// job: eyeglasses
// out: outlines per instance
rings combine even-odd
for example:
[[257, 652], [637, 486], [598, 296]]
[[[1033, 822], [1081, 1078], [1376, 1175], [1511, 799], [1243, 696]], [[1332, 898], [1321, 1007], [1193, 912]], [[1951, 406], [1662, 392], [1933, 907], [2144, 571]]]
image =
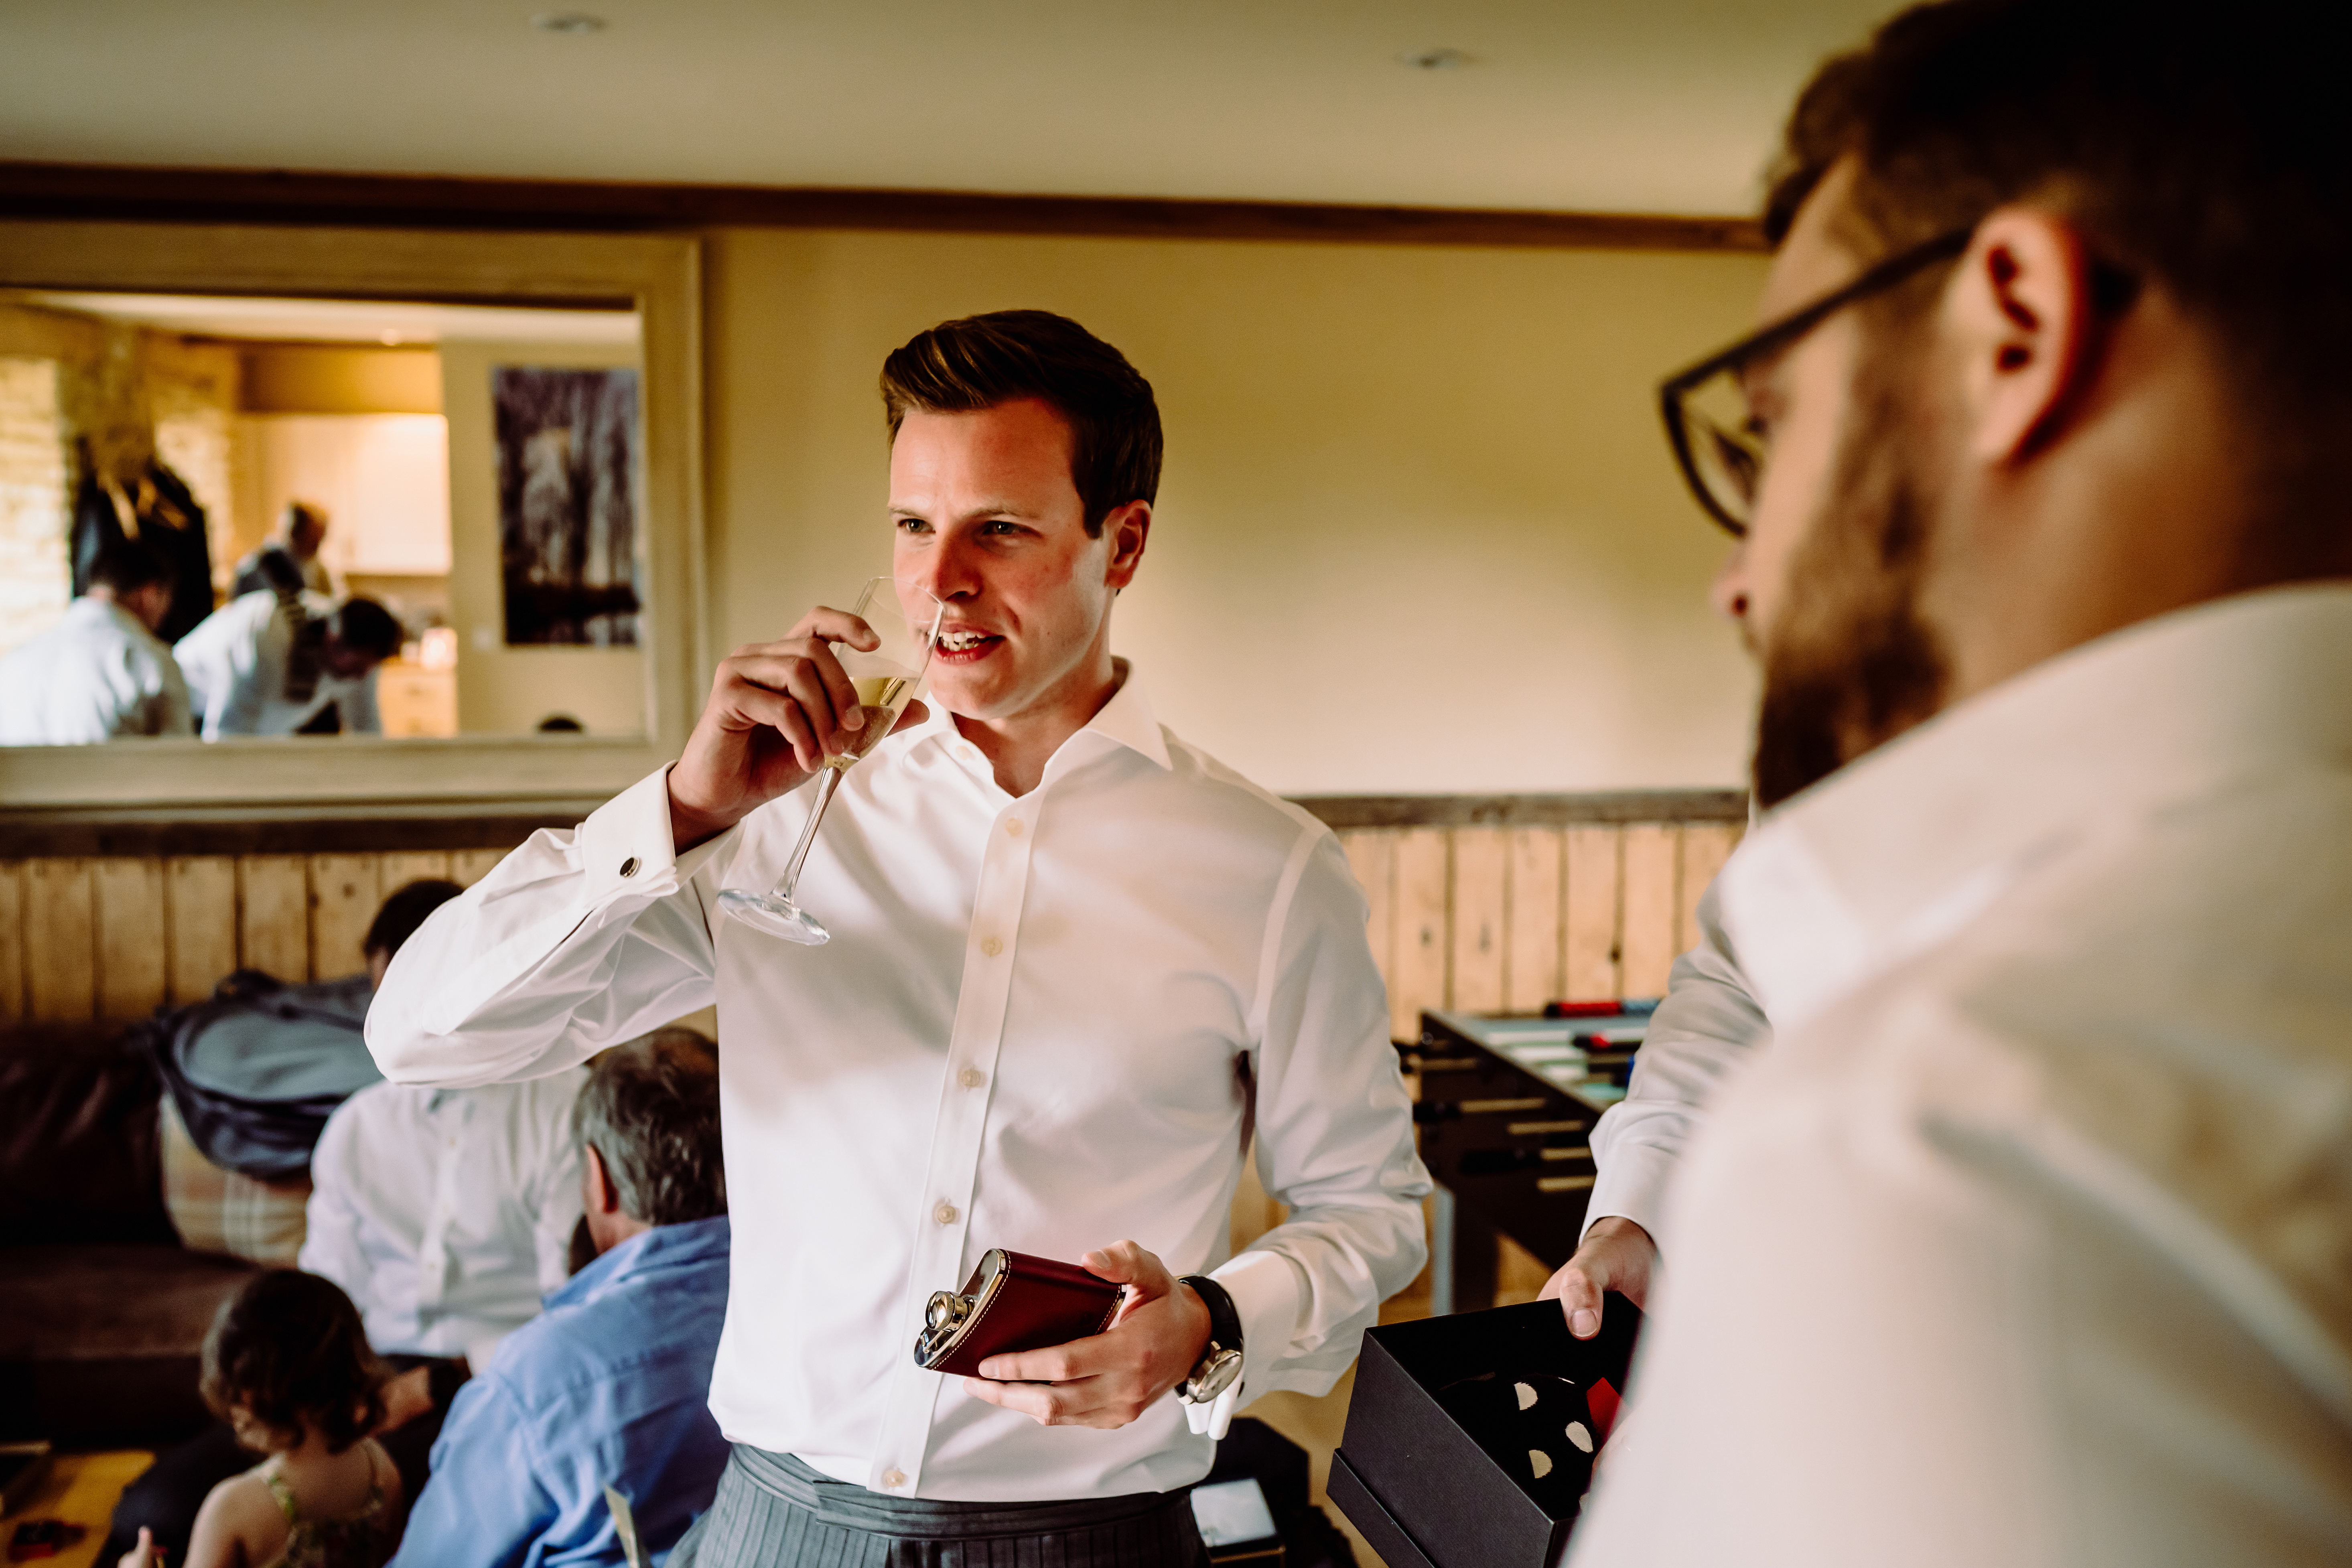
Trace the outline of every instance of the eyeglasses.
[[1769, 450], [1769, 438], [1750, 405], [1746, 374], [1759, 361], [1787, 349], [1839, 310], [1897, 285], [1932, 265], [1958, 258], [1967, 249], [1974, 226], [1951, 231], [1880, 262], [1846, 285], [1666, 380], [1660, 388], [1661, 408], [1672, 447], [1691, 491], [1711, 518], [1735, 538], [1745, 538]]

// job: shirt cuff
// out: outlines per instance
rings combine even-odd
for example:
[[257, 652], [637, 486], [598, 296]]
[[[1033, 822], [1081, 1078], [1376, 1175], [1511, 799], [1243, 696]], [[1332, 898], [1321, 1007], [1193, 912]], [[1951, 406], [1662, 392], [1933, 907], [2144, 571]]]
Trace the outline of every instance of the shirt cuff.
[[1667, 1190], [1677, 1163], [1673, 1152], [1639, 1144], [1627, 1144], [1608, 1150], [1606, 1160], [1601, 1165], [1585, 1216], [1584, 1232], [1603, 1217], [1629, 1218], [1648, 1232], [1663, 1258], [1666, 1247], [1664, 1224]]
[[459, 974], [444, 983], [421, 1010], [420, 1023], [428, 1033], [447, 1037], [493, 997], [537, 967], [606, 906], [630, 897], [646, 902], [675, 893], [725, 846], [732, 843], [738, 828], [731, 828], [680, 856], [674, 853], [668, 811], [667, 766], [609, 800], [581, 823], [569, 847], [581, 879], [573, 896], [507, 938]]
[[692, 879], [723, 846], [732, 842], [740, 824], [679, 854], [673, 847], [667, 781], [670, 766], [667, 766], [616, 795], [582, 822], [575, 845], [586, 881], [585, 900], [592, 907], [623, 893], [671, 892]]
[[1236, 1404], [1244, 1403], [1265, 1385], [1265, 1376], [1283, 1358], [1296, 1332], [1305, 1293], [1297, 1267], [1277, 1252], [1253, 1249], [1238, 1255], [1208, 1274], [1231, 1296], [1243, 1331], [1243, 1374], [1235, 1384]]

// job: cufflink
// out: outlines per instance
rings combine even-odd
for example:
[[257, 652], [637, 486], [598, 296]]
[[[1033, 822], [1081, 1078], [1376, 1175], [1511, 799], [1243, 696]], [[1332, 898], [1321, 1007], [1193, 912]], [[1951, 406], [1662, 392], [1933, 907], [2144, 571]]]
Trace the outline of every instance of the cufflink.
[[625, 879], [634, 877], [641, 866], [638, 858], [632, 856], [624, 860], [618, 869], [619, 876]]

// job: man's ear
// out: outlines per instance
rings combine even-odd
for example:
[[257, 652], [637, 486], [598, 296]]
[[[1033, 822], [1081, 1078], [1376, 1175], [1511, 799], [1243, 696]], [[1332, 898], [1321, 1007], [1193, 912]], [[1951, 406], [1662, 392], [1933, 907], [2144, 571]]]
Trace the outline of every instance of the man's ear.
[[600, 1153], [593, 1145], [583, 1142], [582, 1148], [582, 1163], [585, 1194], [585, 1205], [589, 1212], [610, 1215], [619, 1212], [618, 1194]]
[[2008, 206], [1996, 210], [1979, 225], [1948, 297], [1963, 361], [1962, 392], [1969, 456], [1996, 467], [2029, 458], [2056, 433], [2098, 369], [2100, 340], [2091, 296], [2087, 251], [2077, 231], [2060, 216], [2030, 206]]
[[1107, 584], [1115, 590], [1124, 588], [1132, 581], [1145, 552], [1151, 519], [1150, 503], [1134, 500], [1113, 510], [1105, 520], [1104, 535], [1109, 541], [1110, 552], [1106, 571]]

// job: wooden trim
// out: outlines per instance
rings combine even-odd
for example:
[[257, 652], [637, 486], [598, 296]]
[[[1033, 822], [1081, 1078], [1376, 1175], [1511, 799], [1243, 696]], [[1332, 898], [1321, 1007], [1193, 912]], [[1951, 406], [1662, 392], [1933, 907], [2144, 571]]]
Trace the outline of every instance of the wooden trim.
[[1769, 249], [1759, 221], [1747, 217], [906, 190], [531, 180], [0, 162], [0, 216], [20, 218], [529, 230], [644, 231], [728, 226], [1369, 244], [1761, 252]]
[[1749, 798], [1745, 791], [1693, 789], [1546, 795], [1316, 796], [1296, 797], [1296, 803], [1335, 829], [1426, 826], [1537, 826], [1644, 822], [1748, 822]]
[[0, 818], [0, 860], [68, 857], [112, 857], [364, 854], [509, 847], [542, 828], [572, 828], [602, 802], [583, 798], [519, 811], [509, 802], [478, 808], [478, 814], [317, 816], [299, 817], [103, 817], [18, 814]]
[[[0, 860], [66, 857], [311, 854], [448, 850], [514, 844], [541, 827], [570, 827], [608, 799], [610, 794], [586, 792], [530, 798], [489, 798], [440, 802], [362, 801], [331, 807], [308, 804], [297, 809], [258, 805], [203, 809], [149, 807], [0, 810]], [[1591, 824], [1747, 822], [1747, 795], [1736, 790], [1683, 790], [1518, 795], [1307, 796], [1296, 802], [1336, 829], [1476, 826], [1541, 827]]]

